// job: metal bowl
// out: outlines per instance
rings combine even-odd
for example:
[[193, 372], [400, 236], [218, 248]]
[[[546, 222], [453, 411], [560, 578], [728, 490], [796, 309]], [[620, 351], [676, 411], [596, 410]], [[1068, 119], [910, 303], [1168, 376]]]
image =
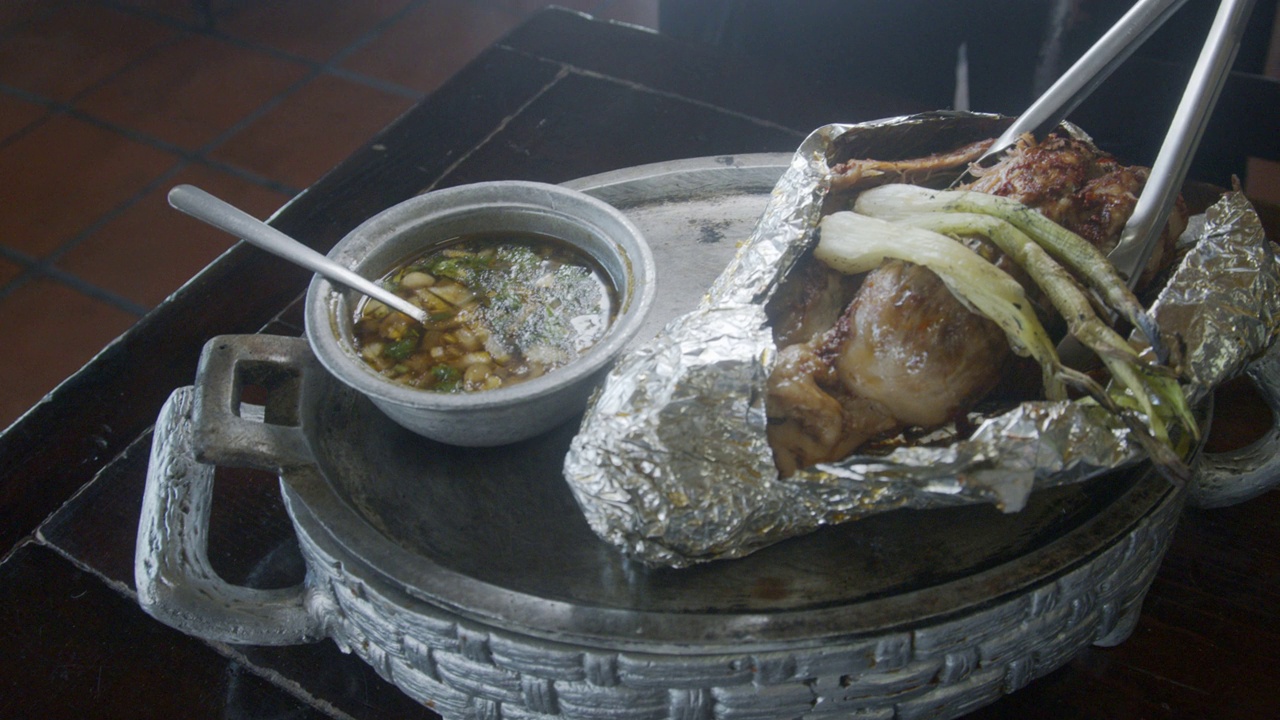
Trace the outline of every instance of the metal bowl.
[[360, 296], [317, 276], [308, 287], [305, 312], [306, 333], [314, 353], [325, 368], [340, 381], [370, 398], [379, 409], [406, 429], [441, 442], [469, 446], [495, 446], [514, 442], [543, 433], [578, 414], [612, 362], [640, 328], [655, 296], [656, 271], [652, 254], [640, 231], [616, 208], [579, 192], [555, 185], [518, 181], [499, 181], [473, 184], [426, 193], [387, 209], [357, 227], [335, 246], [328, 256], [365, 277], [378, 279], [402, 262], [462, 235], [498, 232], [536, 233], [557, 238], [590, 256], [605, 270], [618, 293], [618, 314], [605, 336], [583, 356], [540, 377], [506, 388], [458, 394], [438, 393], [411, 388], [381, 376], [360, 358], [353, 340], [353, 315]]

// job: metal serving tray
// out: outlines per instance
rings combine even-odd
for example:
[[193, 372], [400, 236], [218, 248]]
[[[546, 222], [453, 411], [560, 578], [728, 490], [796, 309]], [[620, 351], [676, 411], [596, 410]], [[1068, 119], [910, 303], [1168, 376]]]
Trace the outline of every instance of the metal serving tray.
[[[591, 532], [560, 473], [576, 421], [524, 443], [493, 450], [437, 445], [402, 429], [318, 367], [304, 339], [267, 336], [229, 336], [210, 340], [195, 387], [176, 390], [158, 420], [138, 543], [137, 581], [142, 607], [164, 622], [204, 639], [247, 644], [287, 644], [328, 638], [356, 653], [404, 691], [447, 717], [797, 717], [805, 714], [868, 717], [955, 717], [1001, 696], [1058, 667], [1087, 645], [1119, 643], [1130, 633], [1186, 496], [1143, 468], [1037, 494], [1022, 512], [1006, 515], [989, 506], [891, 512], [786, 541], [745, 558], [677, 570], [653, 570], [631, 563]], [[696, 302], [751, 231], [790, 155], [745, 155], [663, 163], [586, 178], [570, 184], [622, 208], [646, 233], [659, 264], [658, 299], [642, 340]], [[308, 569], [304, 584], [268, 592], [229, 585], [215, 575], [204, 553], [214, 463], [276, 470]], [[237, 399], [244, 382], [268, 387], [265, 423]]]

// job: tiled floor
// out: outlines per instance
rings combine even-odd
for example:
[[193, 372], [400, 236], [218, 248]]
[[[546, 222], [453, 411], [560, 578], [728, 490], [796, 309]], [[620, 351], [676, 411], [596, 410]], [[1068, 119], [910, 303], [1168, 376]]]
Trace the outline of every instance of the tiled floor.
[[[168, 208], [166, 190], [180, 182], [198, 185], [259, 216], [266, 217], [493, 42], [551, 0], [212, 0], [213, 27], [208, 27], [197, 0], [5, 0], [0, 3], [0, 431], [230, 245], [232, 239]], [[656, 28], [657, 0], [556, 0], [554, 4], [610, 19]]]

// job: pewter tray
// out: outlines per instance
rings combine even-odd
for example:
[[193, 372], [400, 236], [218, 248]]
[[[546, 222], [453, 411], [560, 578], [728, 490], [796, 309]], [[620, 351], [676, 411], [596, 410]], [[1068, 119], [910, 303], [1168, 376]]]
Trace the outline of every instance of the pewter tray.
[[[231, 382], [244, 367], [276, 366], [296, 381], [282, 404], [297, 407], [298, 425], [268, 418], [255, 429], [208, 428], [222, 421], [186, 387], [176, 392], [158, 423], [138, 554], [139, 600], [152, 615], [195, 635], [232, 642], [289, 643], [329, 637], [364, 658], [399, 687], [448, 716], [537, 713], [575, 717], [704, 717], [703, 711], [726, 717], [792, 717], [819, 709], [846, 714], [951, 717], [986, 703], [1057, 667], [1090, 643], [1113, 644], [1127, 637], [1182, 506], [1183, 495], [1143, 467], [1036, 494], [1023, 511], [1006, 515], [989, 506], [890, 512], [779, 543], [742, 559], [657, 571], [630, 562], [592, 533], [561, 476], [561, 463], [577, 422], [527, 442], [502, 448], [469, 449], [433, 444], [401, 428], [318, 368], [302, 339], [246, 336], [214, 339], [198, 386]], [[697, 301], [756, 222], [789, 155], [704, 158], [630, 169], [572, 183], [625, 210], [649, 237], [659, 268], [658, 304], [642, 339]], [[276, 467], [309, 570], [303, 587], [264, 594], [224, 585], [173, 539], [203, 547], [200, 512], [213, 471], [188, 459], [202, 442], [202, 460]]]
[[[561, 477], [560, 467], [577, 422], [535, 440], [501, 449], [467, 449], [434, 444], [396, 427], [367, 402], [337, 383], [317, 378], [307, 431], [332, 498], [296, 490], [308, 506], [325, 503], [330, 534], [374, 569], [423, 599], [444, 604], [489, 623], [549, 637], [597, 638], [626, 643], [776, 642], [860, 632], [919, 620], [939, 611], [956, 612], [1042, 580], [1040, 568], [1071, 564], [1104, 546], [1082, 547], [1072, 535], [1082, 531], [1104, 544], [1148, 512], [1169, 490], [1163, 480], [1125, 473], [1066, 491], [1040, 494], [1023, 512], [1005, 515], [990, 507], [895, 513], [821, 531], [740, 560], [681, 571], [652, 571], [630, 563], [591, 532]], [[578, 184], [628, 212], [650, 239], [660, 267], [658, 295], [668, 306], [654, 310], [652, 328], [691, 306], [728, 261], [736, 240], [747, 237], [786, 158], [744, 173], [726, 157], [708, 174], [696, 162], [641, 169], [635, 177], [584, 181]], [[1098, 525], [1121, 518], [1104, 539]]]

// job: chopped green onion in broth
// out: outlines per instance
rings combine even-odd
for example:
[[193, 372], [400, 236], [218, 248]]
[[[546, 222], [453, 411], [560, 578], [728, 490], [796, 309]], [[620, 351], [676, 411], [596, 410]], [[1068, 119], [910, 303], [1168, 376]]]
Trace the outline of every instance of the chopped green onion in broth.
[[384, 376], [408, 386], [436, 392], [465, 392], [495, 389], [538, 377], [583, 355], [603, 337], [616, 315], [616, 292], [605, 271], [589, 257], [558, 239], [530, 233], [464, 236], [399, 266], [381, 280], [384, 286], [428, 312], [425, 327], [375, 300], [367, 299], [356, 309], [354, 334], [357, 348], [364, 361]]

